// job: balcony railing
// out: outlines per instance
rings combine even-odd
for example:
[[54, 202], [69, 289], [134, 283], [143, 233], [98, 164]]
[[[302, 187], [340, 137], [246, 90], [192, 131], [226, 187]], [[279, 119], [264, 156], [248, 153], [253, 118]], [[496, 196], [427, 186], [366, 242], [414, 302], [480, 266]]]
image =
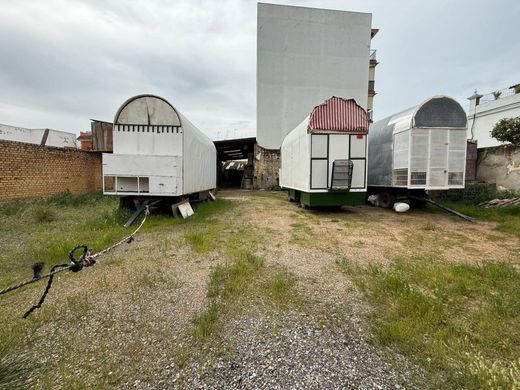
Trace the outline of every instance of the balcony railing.
[[480, 99], [481, 103], [494, 101], [502, 98], [514, 95], [518, 93], [520, 93], [520, 89], [515, 89], [515, 86], [511, 86], [513, 87], [506, 88], [499, 90], [483, 95]]
[[371, 51], [370, 49], [369, 60], [372, 61], [377, 61], [376, 52], [375, 48], [374, 50], [373, 48]]

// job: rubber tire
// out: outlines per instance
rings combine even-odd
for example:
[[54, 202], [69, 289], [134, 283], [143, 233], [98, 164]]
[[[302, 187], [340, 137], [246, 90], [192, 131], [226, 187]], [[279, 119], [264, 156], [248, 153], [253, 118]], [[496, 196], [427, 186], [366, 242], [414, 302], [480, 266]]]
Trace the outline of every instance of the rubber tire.
[[391, 209], [396, 201], [396, 197], [393, 193], [386, 191], [379, 193], [378, 196], [379, 206], [386, 209]]

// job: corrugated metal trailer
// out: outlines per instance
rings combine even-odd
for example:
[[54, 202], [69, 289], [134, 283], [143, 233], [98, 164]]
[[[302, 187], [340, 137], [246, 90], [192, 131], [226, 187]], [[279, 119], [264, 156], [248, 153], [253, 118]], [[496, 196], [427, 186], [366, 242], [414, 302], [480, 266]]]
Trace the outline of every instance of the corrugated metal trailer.
[[103, 164], [104, 194], [140, 197], [183, 197], [195, 194], [206, 193], [216, 187], [216, 150], [212, 141], [191, 123], [165, 99], [152, 95], [139, 95], [129, 99], [120, 107], [115, 116], [113, 130], [113, 153], [103, 153]]
[[[397, 196], [405, 196], [409, 195], [424, 196], [428, 190], [443, 190], [455, 188], [464, 188], [466, 155], [466, 114], [458, 102], [448, 96], [435, 96], [414, 107], [370, 125], [368, 156], [368, 191], [372, 194], [379, 194], [379, 204], [384, 207], [391, 207]], [[422, 203], [410, 201], [418, 206]]]
[[367, 114], [363, 108], [356, 104], [355, 100], [332, 97], [319, 106], [315, 107], [310, 115], [299, 125], [286, 136], [281, 146], [281, 159], [280, 182], [281, 187], [287, 189], [289, 200], [300, 202], [303, 207], [322, 206], [336, 206], [362, 204], [365, 202], [366, 186], [366, 155], [368, 124]]

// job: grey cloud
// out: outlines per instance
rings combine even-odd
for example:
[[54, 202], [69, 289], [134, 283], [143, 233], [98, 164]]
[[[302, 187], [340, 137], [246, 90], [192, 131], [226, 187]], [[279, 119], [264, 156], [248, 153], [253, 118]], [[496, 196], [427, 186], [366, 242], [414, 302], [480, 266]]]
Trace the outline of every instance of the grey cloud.
[[[256, 2], [252, 0], [137, 0], [72, 0], [20, 1], [8, 0], [0, 4], [0, 87], [4, 93], [0, 97], [0, 123], [32, 127], [52, 127], [75, 132], [89, 127], [88, 119], [92, 117], [110, 120], [118, 107], [128, 96], [140, 93], [157, 93], [166, 97], [197, 125], [211, 137], [227, 134], [245, 136], [254, 135], [256, 116]], [[375, 116], [380, 118], [412, 105], [432, 94], [445, 93], [457, 97], [462, 104], [475, 88], [487, 92], [520, 81], [517, 65], [520, 61], [516, 29], [520, 5], [512, 0], [493, 2], [478, 0], [449, 1], [375, 0], [357, 1], [311, 0], [289, 1], [284, 4], [373, 12], [373, 26], [382, 29], [373, 41], [380, 63], [376, 71]]]

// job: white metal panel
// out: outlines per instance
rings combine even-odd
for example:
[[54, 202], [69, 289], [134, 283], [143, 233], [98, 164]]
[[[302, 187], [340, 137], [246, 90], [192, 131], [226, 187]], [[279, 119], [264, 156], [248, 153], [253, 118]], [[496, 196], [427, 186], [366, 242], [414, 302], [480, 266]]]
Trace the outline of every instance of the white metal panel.
[[168, 195], [181, 193], [178, 188], [180, 184], [181, 180], [175, 177], [161, 176], [151, 176], [149, 179], [149, 188], [151, 193], [156, 194], [163, 194]]
[[354, 166], [353, 167], [352, 179], [351, 186], [353, 188], [362, 188], [366, 187], [365, 180], [366, 160], [352, 160]]
[[408, 168], [409, 141], [409, 137], [410, 135], [409, 131], [399, 133], [394, 136], [394, 169]]
[[448, 159], [448, 186], [464, 186], [466, 155], [466, 133], [464, 130], [452, 129], [449, 132]]
[[366, 156], [366, 144], [367, 136], [363, 135], [351, 135], [350, 142], [350, 158], [365, 158]]
[[114, 125], [113, 138], [113, 150], [115, 154], [153, 155], [163, 155], [168, 156], [175, 155], [182, 156], [183, 141], [182, 128], [170, 126], [127, 125]]
[[434, 129], [430, 131], [430, 149], [429, 172], [429, 187], [443, 187], [447, 186], [448, 182], [447, 166], [448, 162], [448, 129]]
[[415, 187], [424, 188], [427, 183], [427, 178], [429, 155], [429, 145], [430, 129], [412, 129], [411, 133], [410, 168], [410, 186]]
[[309, 120], [308, 115], [298, 126], [285, 137], [281, 149], [281, 166], [280, 187], [295, 189], [302, 191], [309, 191], [310, 187], [310, 172], [311, 174], [310, 162], [311, 136], [307, 131]]
[[148, 156], [120, 155], [105, 153], [103, 155], [103, 175], [108, 176], [171, 176], [182, 177], [182, 159], [178, 156]]
[[181, 119], [184, 139], [183, 148], [183, 190], [186, 194], [209, 190], [216, 188], [216, 174], [217, 170], [216, 163], [216, 149], [214, 143], [204, 134], [199, 130], [185, 117], [179, 113]]
[[396, 186], [408, 186], [409, 166], [409, 158], [410, 130], [394, 134], [393, 167], [393, 184]]
[[327, 177], [328, 167], [327, 160], [312, 160], [311, 165], [311, 189], [327, 189]]
[[314, 158], [327, 158], [328, 152], [328, 136], [326, 135], [321, 135], [313, 134], [311, 137], [312, 147], [311, 151], [312, 155], [311, 157]]

